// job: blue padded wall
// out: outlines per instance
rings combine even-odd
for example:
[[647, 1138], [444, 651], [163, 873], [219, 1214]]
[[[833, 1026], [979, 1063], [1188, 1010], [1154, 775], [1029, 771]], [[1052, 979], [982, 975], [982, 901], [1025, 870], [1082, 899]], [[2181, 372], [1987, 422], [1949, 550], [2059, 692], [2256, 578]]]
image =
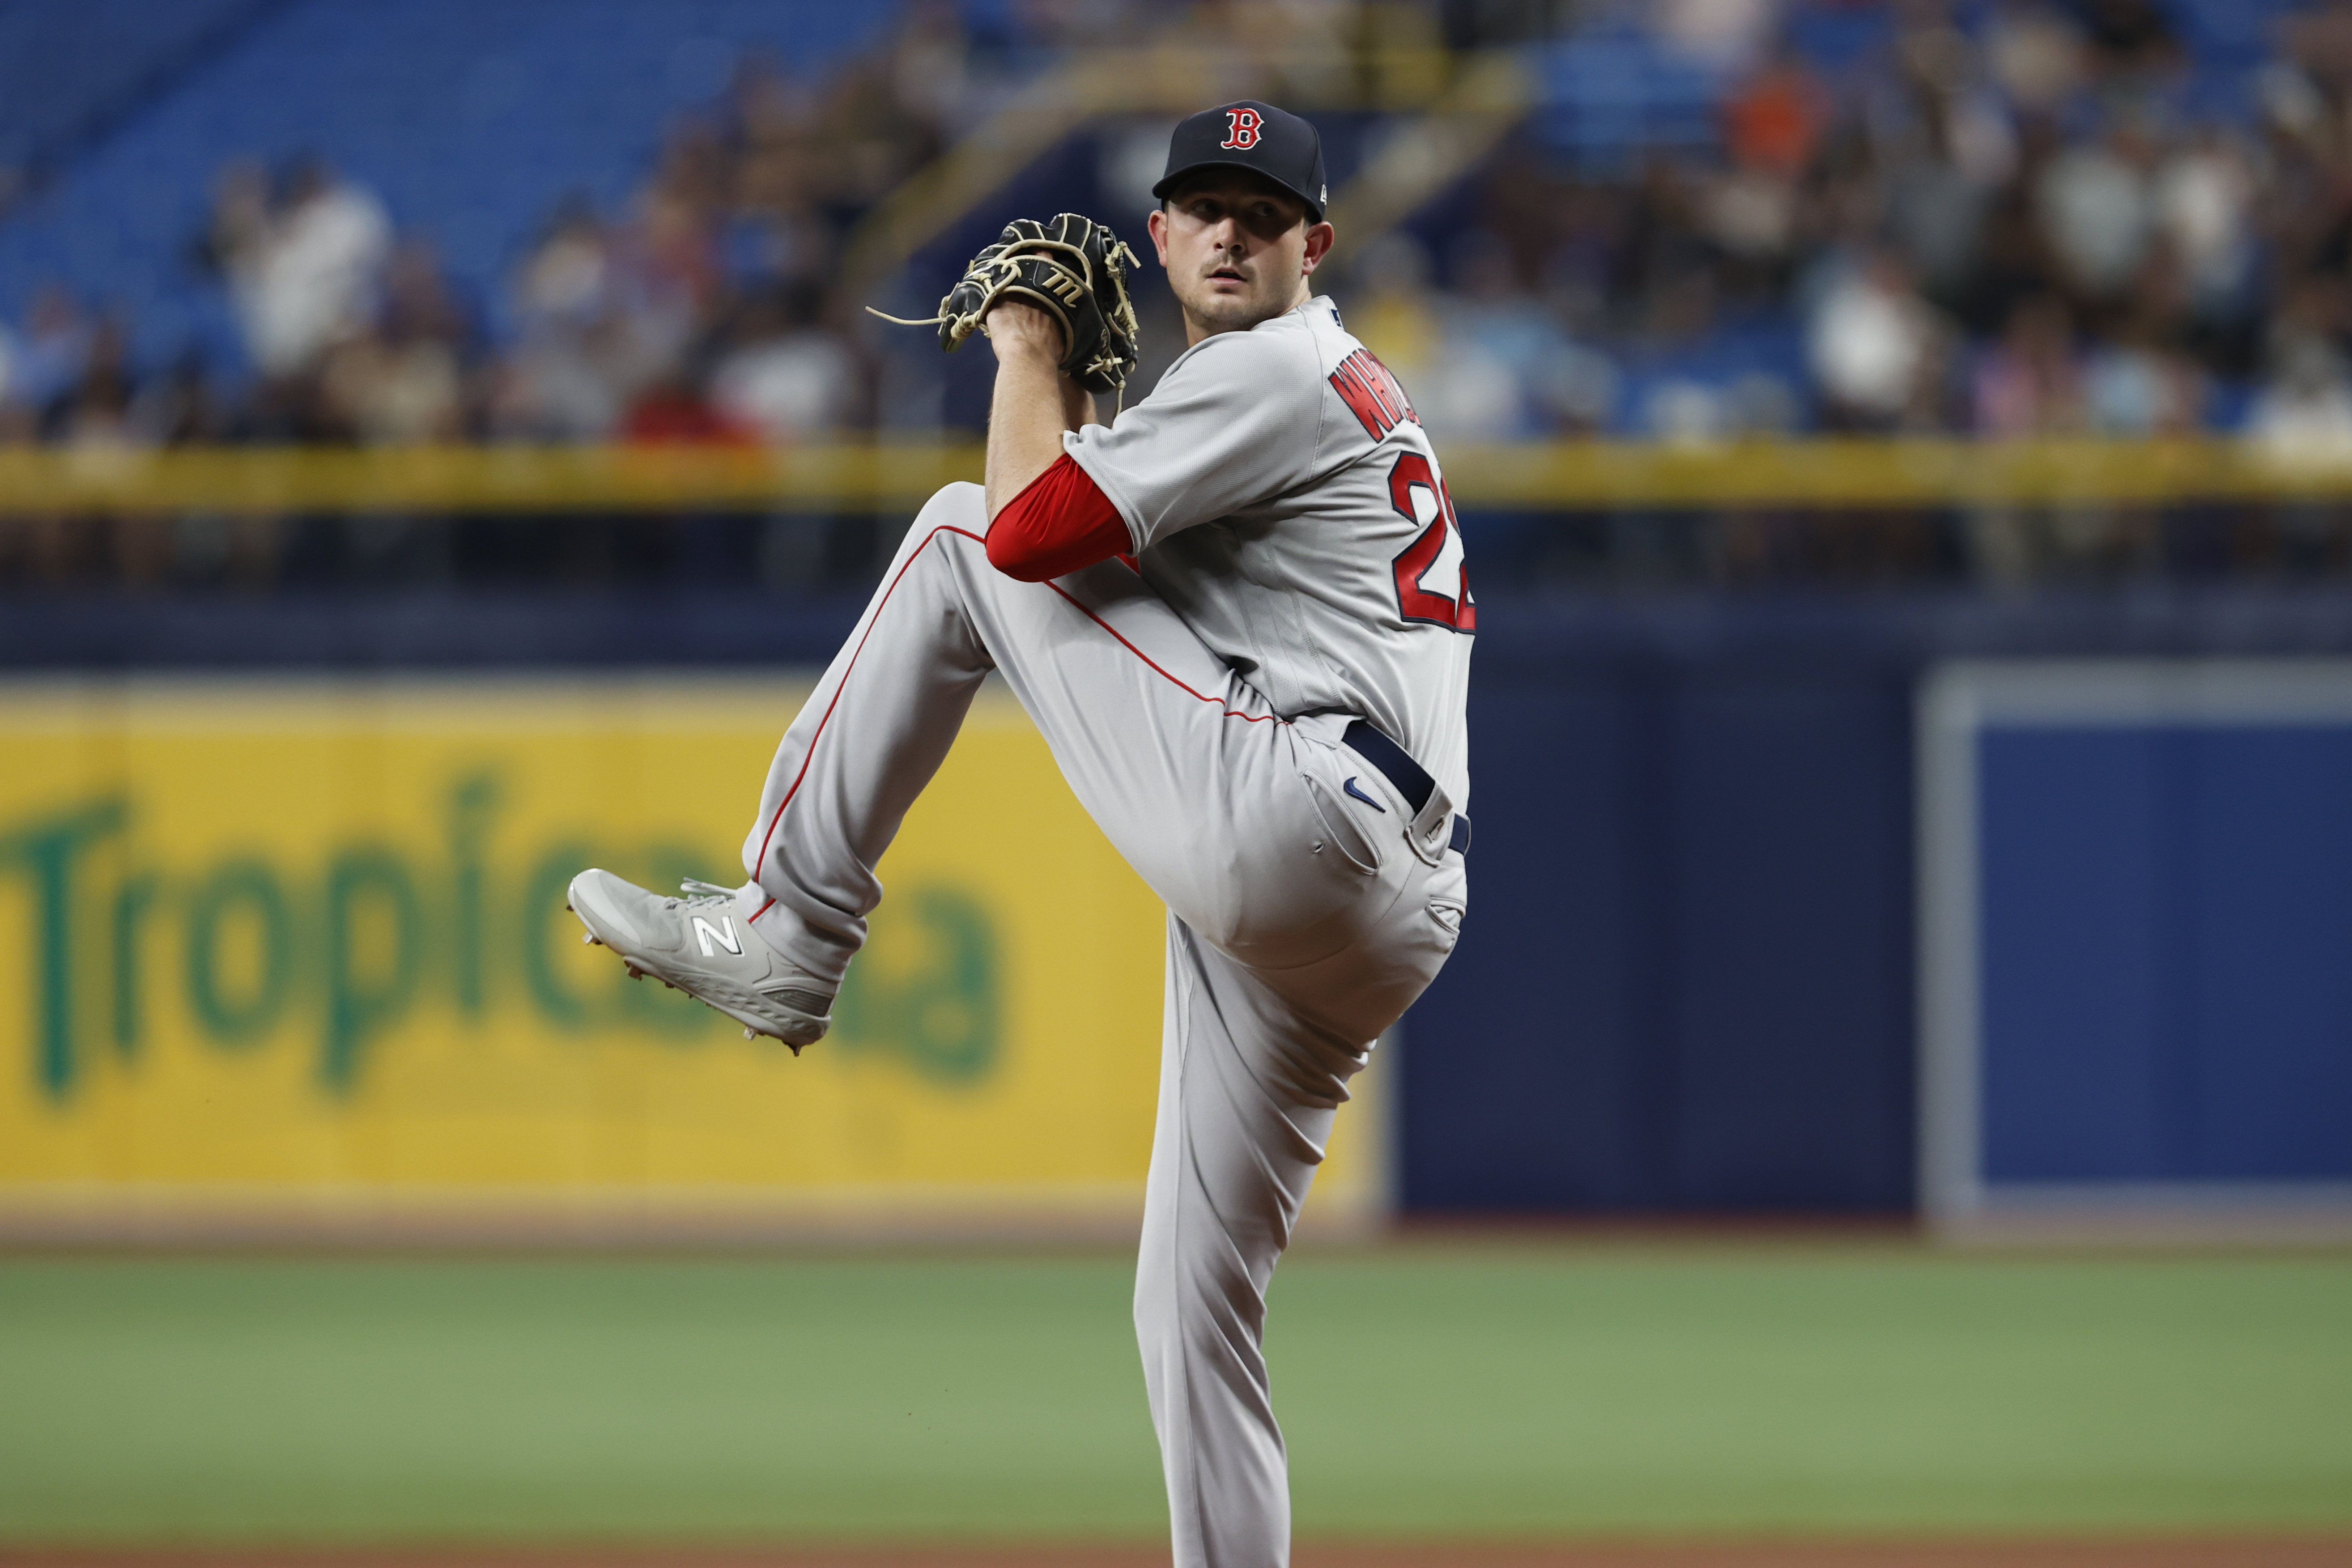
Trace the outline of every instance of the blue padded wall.
[[1423, 1210], [1901, 1210], [1912, 1201], [1909, 665], [1860, 638], [1761, 653], [1749, 642], [1658, 637], [1664, 616], [1599, 649], [1524, 602], [1483, 610], [1474, 685], [1472, 910], [1460, 948], [1405, 1026], [1402, 1156], [1406, 1204]]
[[1983, 990], [1983, 1174], [1989, 1183], [2352, 1180], [2352, 726], [1994, 728], [1980, 739], [1979, 870]]

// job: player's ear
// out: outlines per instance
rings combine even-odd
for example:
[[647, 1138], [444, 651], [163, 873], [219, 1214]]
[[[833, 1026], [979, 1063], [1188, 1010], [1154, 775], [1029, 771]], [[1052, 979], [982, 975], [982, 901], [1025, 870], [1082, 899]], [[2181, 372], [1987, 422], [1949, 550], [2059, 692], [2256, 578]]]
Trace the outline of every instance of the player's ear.
[[1328, 222], [1316, 222], [1307, 226], [1305, 237], [1305, 248], [1302, 265], [1302, 276], [1311, 274], [1328, 255], [1336, 238], [1335, 228]]
[[1168, 267], [1168, 242], [1169, 222], [1164, 203], [1161, 207], [1153, 210], [1148, 215], [1147, 228], [1163, 271]]

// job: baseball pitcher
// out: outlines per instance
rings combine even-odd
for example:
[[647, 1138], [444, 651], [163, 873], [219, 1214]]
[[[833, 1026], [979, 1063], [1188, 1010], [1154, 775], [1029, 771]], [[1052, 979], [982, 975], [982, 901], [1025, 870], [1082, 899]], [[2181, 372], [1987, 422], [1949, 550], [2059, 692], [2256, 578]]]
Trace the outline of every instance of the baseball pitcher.
[[1123, 246], [1083, 217], [1011, 225], [943, 302], [938, 325], [949, 348], [983, 331], [997, 358], [983, 486], [950, 484], [923, 507], [853, 633], [781, 742], [743, 850], [748, 885], [662, 896], [592, 868], [570, 886], [591, 941], [794, 1049], [816, 1041], [883, 889], [875, 869], [992, 669], [1025, 706], [1084, 807], [1168, 907], [1163, 1058], [1134, 1306], [1181, 1568], [1276, 1568], [1289, 1557], [1286, 1458], [1262, 1352], [1265, 1293], [1354, 1073], [1453, 949], [1466, 909], [1466, 679], [1476, 615], [1439, 461], [1402, 389], [1309, 285], [1334, 244], [1319, 136], [1307, 121], [1254, 100], [1193, 115], [1177, 127], [1148, 230], [1183, 313], [1188, 346], [1151, 394], [1102, 425], [1095, 395], [1120, 390], [1135, 353]]

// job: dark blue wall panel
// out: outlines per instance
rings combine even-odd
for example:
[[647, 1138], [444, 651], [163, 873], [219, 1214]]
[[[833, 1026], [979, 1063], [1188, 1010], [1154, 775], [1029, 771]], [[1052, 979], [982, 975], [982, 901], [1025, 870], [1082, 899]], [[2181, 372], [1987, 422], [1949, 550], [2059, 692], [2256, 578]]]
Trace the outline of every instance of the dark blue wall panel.
[[2352, 727], [2221, 726], [1992, 729], [1979, 750], [1984, 1172], [1994, 1182], [2352, 1179]]
[[2211, 737], [2200, 750], [2199, 860], [2196, 866], [2198, 1020], [2202, 1038], [2189, 1092], [2199, 1108], [2196, 1155], [2201, 1173], [2274, 1179], [2352, 1179], [2352, 729], [2240, 730]]
[[1987, 1176], [2035, 1181], [2085, 1179], [2161, 1163], [2174, 1136], [2163, 1121], [2167, 1066], [2177, 1053], [2164, 1034], [2179, 1012], [2161, 993], [2168, 976], [2177, 975], [2178, 942], [2163, 922], [2165, 858], [2158, 849], [2183, 831], [2175, 766], [2167, 766], [2156, 738], [2123, 730], [2047, 732], [1993, 731], [1980, 740], [1980, 818], [2001, 826], [1980, 841], [1980, 928], [1988, 941], [1981, 1004], [1983, 1037], [2003, 1043], [1985, 1062], [1987, 1096], [2011, 1110], [1987, 1122]]
[[1483, 633], [1475, 677], [1473, 911], [1458, 952], [1407, 1023], [1402, 1161], [1407, 1205], [1422, 1210], [1895, 1210], [1909, 1205], [1912, 1181], [1908, 665], [1846, 648], [1759, 654], [1753, 647], [1609, 647], [1530, 657], [1518, 640]]
[[[1638, 998], [1627, 977], [1651, 952], [1640, 926], [1643, 895], [1658, 901], [1657, 867], [1643, 864], [1628, 824], [1647, 805], [1637, 784], [1639, 710], [1618, 681], [1600, 673], [1483, 690], [1472, 807], [1478, 832], [1471, 864], [1474, 940], [1466, 935], [1439, 984], [1415, 1011], [1409, 1036], [1405, 1169], [1443, 1194], [1412, 1201], [1470, 1208], [1616, 1206], [1637, 1201], [1642, 1186], [1626, 1173], [1654, 1152], [1658, 1131], [1627, 1118], [1657, 1100], [1643, 1080], [1657, 1065], [1634, 1046], [1654, 1032], [1630, 1012]], [[1528, 1042], [1521, 1049], [1495, 1049], [1496, 1041]]]
[[1676, 1072], [1675, 1168], [1666, 1203], [1701, 1207], [1895, 1208], [1908, 1203], [1911, 1179], [1909, 694], [1900, 673], [1811, 660], [1758, 668], [1744, 662], [1689, 673], [1677, 705], [1671, 795], [1676, 900], [1667, 988]]
[[[1403, 1200], [1414, 1211], [1868, 1212], [1908, 1209], [1915, 1196], [1912, 685], [1940, 657], [2340, 653], [2352, 649], [2352, 597], [2219, 591], [2154, 598], [1544, 599], [1488, 595], [1473, 668], [1474, 907], [1457, 953], [1406, 1023], [1401, 1143]], [[2011, 1066], [2021, 1112], [1998, 1159], [2050, 1174], [2147, 1168], [2310, 1175], [2326, 1170], [2352, 1115], [2352, 1044], [2324, 1026], [2352, 983], [2352, 940], [2336, 889], [2352, 886], [2352, 866], [2310, 851], [2352, 829], [2352, 759], [2260, 757], [2244, 748], [2290, 743], [2257, 734], [2201, 760], [2172, 741], [2110, 732], [2063, 759], [2023, 760], [1987, 787], [2067, 808], [1999, 850], [2019, 868], [2073, 870], [2052, 885], [1996, 889], [2021, 982], [2056, 1000], [2034, 1026], [2106, 1055], [2028, 1054]], [[2260, 775], [2225, 784], [2244, 805], [2204, 823], [2193, 855], [2152, 856], [2188, 826], [2199, 770]], [[2294, 962], [2259, 986], [2236, 947], [2249, 942]], [[2088, 1100], [2116, 1107], [2091, 1139], [2061, 1111]], [[2200, 1054], [2196, 1027], [2273, 1043]]]

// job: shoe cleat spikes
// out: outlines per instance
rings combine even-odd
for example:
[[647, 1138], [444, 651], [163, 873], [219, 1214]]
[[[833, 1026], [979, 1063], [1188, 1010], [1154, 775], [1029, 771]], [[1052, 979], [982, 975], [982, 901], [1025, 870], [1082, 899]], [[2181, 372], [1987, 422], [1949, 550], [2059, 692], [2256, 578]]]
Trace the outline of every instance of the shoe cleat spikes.
[[[775, 1037], [766, 1036], [746, 1026], [742, 1031], [743, 1037], [746, 1040], [756, 1041], [762, 1039], [774, 1039]], [[802, 1053], [803, 1047], [786, 1041], [777, 1040], [776, 1043], [784, 1044], [796, 1059]]]
[[592, 932], [583, 931], [583, 943], [592, 946], [600, 946], [604, 945], [598, 938]]

